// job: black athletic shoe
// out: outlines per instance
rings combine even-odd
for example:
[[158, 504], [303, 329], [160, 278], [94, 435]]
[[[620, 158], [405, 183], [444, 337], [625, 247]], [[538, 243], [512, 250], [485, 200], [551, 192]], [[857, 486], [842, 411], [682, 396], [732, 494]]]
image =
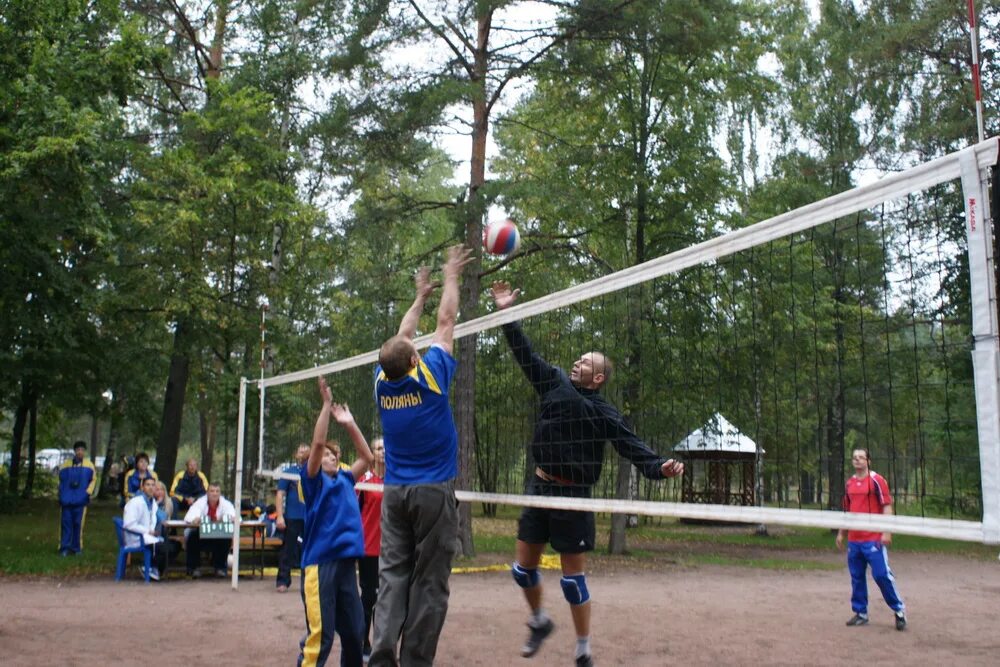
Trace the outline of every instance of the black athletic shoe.
[[575, 665], [578, 667], [594, 667], [594, 663], [592, 657], [589, 655], [584, 655], [576, 658]]
[[860, 626], [867, 625], [869, 621], [868, 617], [860, 614], [856, 614], [845, 624], [848, 626]]
[[529, 658], [537, 653], [545, 639], [551, 634], [554, 629], [554, 624], [551, 619], [547, 619], [542, 625], [536, 628], [528, 624], [530, 634], [521, 650], [522, 657]]
[[897, 612], [895, 615], [895, 626], [898, 631], [904, 631], [907, 625], [905, 614]]

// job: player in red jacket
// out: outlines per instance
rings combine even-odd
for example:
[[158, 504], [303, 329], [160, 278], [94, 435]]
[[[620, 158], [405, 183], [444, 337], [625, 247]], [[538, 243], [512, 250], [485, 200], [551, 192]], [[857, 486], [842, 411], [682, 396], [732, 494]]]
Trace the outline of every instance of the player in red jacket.
[[[374, 609], [377, 599], [379, 578], [378, 574], [381, 536], [382, 491], [363, 490], [357, 489], [357, 493], [360, 507], [364, 537], [364, 555], [358, 562], [362, 604], [365, 618], [364, 653], [366, 660], [371, 652], [370, 634]], [[385, 448], [382, 438], [374, 438], [371, 444], [371, 449], [374, 459], [372, 466], [359, 481], [359, 483], [382, 484], [384, 480], [385, 466]]]

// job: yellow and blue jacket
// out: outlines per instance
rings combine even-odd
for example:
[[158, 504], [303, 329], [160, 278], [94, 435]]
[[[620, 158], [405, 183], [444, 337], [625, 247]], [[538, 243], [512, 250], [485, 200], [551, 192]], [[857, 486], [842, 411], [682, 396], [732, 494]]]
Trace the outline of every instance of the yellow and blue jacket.
[[59, 479], [58, 498], [61, 505], [67, 507], [76, 507], [88, 505], [97, 480], [96, 470], [92, 462], [85, 457], [81, 460], [72, 459], [63, 463], [59, 470]]

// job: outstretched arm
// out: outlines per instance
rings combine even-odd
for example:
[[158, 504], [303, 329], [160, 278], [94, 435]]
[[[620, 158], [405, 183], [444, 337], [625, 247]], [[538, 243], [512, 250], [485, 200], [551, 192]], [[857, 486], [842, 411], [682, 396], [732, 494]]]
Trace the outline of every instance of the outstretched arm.
[[331, 392], [324, 378], [321, 375], [318, 379], [319, 390], [323, 403], [314, 428], [314, 432], [309, 456], [307, 461], [306, 472], [308, 477], [313, 478], [321, 471], [324, 450], [328, 433], [332, 402]]
[[605, 435], [621, 456], [625, 457], [635, 465], [646, 478], [653, 479], [669, 478], [683, 474], [684, 466], [682, 462], [671, 459], [664, 460], [636, 435], [634, 431], [622, 415], [608, 405], [605, 414], [607, 431]]
[[357, 458], [351, 467], [351, 473], [356, 482], [367, 471], [374, 458], [366, 439], [360, 430], [347, 404], [333, 404], [332, 413], [335, 420], [347, 430], [357, 453]]
[[[556, 369], [534, 352], [529, 339], [523, 332], [519, 324], [516, 322], [503, 325], [502, 330], [515, 359], [537, 392], [545, 392], [556, 375]], [[498, 309], [502, 310], [513, 305], [520, 293], [519, 289], [512, 290], [507, 282], [498, 281], [493, 283], [490, 292]]]
[[433, 343], [441, 347], [451, 355], [453, 344], [453, 333], [459, 305], [459, 281], [462, 268], [471, 261], [471, 250], [463, 245], [459, 244], [449, 248], [447, 252], [447, 259], [442, 269], [444, 283], [438, 311], [437, 322]]
[[414, 301], [404, 315], [397, 333], [401, 336], [405, 336], [411, 339], [415, 337], [417, 326], [425, 304], [428, 298], [433, 291], [434, 287], [429, 278], [430, 271], [428, 267], [420, 267], [414, 277], [416, 292]]

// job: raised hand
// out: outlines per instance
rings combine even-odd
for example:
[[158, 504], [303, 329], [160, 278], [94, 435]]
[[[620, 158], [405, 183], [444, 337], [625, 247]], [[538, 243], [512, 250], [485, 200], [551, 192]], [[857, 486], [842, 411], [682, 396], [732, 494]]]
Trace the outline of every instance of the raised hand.
[[331, 407], [331, 412], [336, 422], [342, 425], [347, 425], [355, 422], [355, 420], [346, 403], [342, 404], [333, 403]]
[[418, 269], [414, 277], [417, 297], [423, 299], [427, 299], [432, 293], [436, 285], [430, 281], [430, 267], [423, 266]]
[[492, 284], [490, 291], [496, 305], [498, 309], [504, 309], [514, 304], [517, 298], [520, 294], [520, 289], [511, 290], [510, 285], [504, 281], [497, 281]]
[[670, 459], [661, 466], [661, 475], [666, 478], [682, 475], [684, 470], [684, 463]]
[[455, 279], [459, 277], [462, 269], [465, 265], [472, 261], [471, 250], [463, 244], [458, 244], [448, 248], [446, 261], [442, 267], [442, 272], [446, 280], [451, 277]]
[[330, 389], [328, 386], [324, 377], [320, 376], [318, 379], [318, 385], [320, 394], [323, 401], [324, 407], [329, 407], [332, 403], [332, 394]]

